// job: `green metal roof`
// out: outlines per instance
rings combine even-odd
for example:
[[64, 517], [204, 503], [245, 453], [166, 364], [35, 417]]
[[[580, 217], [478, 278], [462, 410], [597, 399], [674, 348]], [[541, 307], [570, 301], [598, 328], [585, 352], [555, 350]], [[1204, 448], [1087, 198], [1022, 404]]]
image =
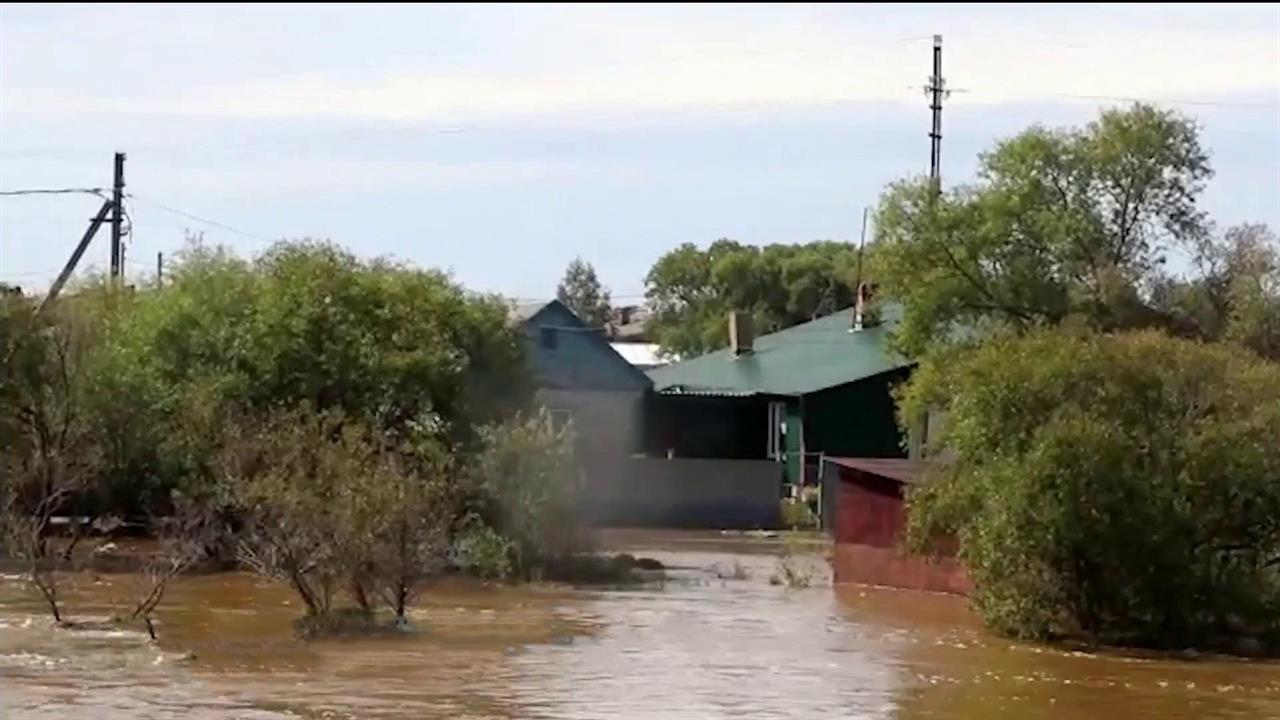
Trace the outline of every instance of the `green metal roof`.
[[912, 365], [914, 361], [893, 353], [888, 346], [888, 331], [900, 315], [899, 308], [884, 305], [881, 309], [883, 324], [858, 331], [852, 331], [852, 308], [803, 324], [756, 338], [753, 351], [736, 358], [726, 349], [647, 371], [657, 391], [671, 394], [732, 395], [758, 394], [795, 396], [807, 394], [856, 381]]

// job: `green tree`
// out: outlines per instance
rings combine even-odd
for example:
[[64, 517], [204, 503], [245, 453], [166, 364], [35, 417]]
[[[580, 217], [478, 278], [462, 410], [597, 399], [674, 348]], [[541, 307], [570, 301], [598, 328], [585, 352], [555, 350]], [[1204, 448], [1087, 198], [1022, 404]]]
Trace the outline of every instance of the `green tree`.
[[1037, 126], [1001, 143], [981, 157], [977, 181], [936, 197], [926, 181], [904, 181], [889, 187], [877, 213], [875, 279], [884, 295], [902, 301], [906, 313], [896, 335], [903, 351], [916, 355], [935, 342], [949, 338], [955, 326], [1024, 328], [1071, 321], [1102, 329], [1148, 326], [1162, 321], [1149, 302], [1151, 287], [1162, 278], [1167, 255], [1175, 249], [1193, 247], [1207, 236], [1206, 221], [1195, 201], [1212, 173], [1194, 123], [1178, 114], [1139, 104], [1124, 110], [1108, 110], [1086, 127], [1054, 131]]
[[857, 249], [849, 244], [825, 241], [801, 245], [771, 245], [761, 248], [722, 238], [703, 250], [687, 243], [663, 255], [648, 273], [646, 296], [653, 311], [650, 327], [656, 340], [666, 351], [690, 357], [724, 347], [727, 342], [727, 313], [736, 310], [752, 313], [755, 326], [761, 333], [778, 330], [840, 310], [853, 302]]
[[475, 442], [475, 428], [506, 417], [526, 404], [530, 390], [518, 335], [508, 322], [506, 304], [498, 297], [474, 297], [443, 274], [380, 261], [362, 261], [332, 244], [306, 241], [278, 244], [250, 263], [218, 248], [192, 247], [179, 260], [164, 288], [137, 295], [114, 319], [94, 372], [104, 420], [129, 438], [116, 465], [121, 483], [142, 498], [167, 498], [168, 489], [184, 482], [209, 483], [213, 476], [209, 466], [217, 424], [230, 407], [259, 411], [308, 403], [319, 411], [339, 410], [349, 417], [391, 433], [421, 425], [454, 448]]
[[86, 360], [92, 350], [96, 324], [67, 311], [65, 305], [40, 314], [35, 303], [16, 295], [0, 297], [0, 550], [21, 561], [28, 580], [40, 592], [56, 622], [62, 622], [56, 562], [62, 557], [47, 538], [55, 515], [72, 512], [86, 495], [92, 495], [103, 461], [103, 434], [88, 411], [90, 386], [87, 381]]
[[562, 280], [557, 287], [556, 297], [578, 316], [588, 326], [601, 327], [610, 320], [611, 314], [610, 293], [608, 289], [603, 288], [592, 265], [579, 257], [571, 261]]
[[1172, 330], [1182, 335], [1216, 341], [1231, 341], [1249, 348], [1264, 357], [1280, 361], [1280, 240], [1269, 227], [1258, 224], [1247, 224], [1230, 228], [1220, 236], [1209, 236], [1195, 249], [1195, 273], [1183, 278], [1171, 278], [1156, 284], [1152, 292], [1153, 304], [1168, 319]]
[[940, 534], [958, 536], [961, 555], [976, 581], [974, 604], [991, 627], [1016, 637], [1041, 638], [1082, 635], [1106, 642], [1172, 647], [1215, 644], [1241, 636], [1280, 640], [1280, 452], [1280, 367], [1227, 347], [1171, 338], [1154, 331], [1109, 335], [1062, 330], [998, 337], [973, 350], [934, 354], [924, 361], [901, 399], [904, 418], [937, 408], [948, 413], [944, 439], [955, 460], [909, 497], [909, 535], [914, 548], [925, 551]]

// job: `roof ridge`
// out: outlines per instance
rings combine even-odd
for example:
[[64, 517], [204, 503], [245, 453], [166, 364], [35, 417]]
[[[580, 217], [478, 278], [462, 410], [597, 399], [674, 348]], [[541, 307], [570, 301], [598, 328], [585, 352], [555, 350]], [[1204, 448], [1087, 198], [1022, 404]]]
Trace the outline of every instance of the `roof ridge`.
[[727, 347], [647, 372], [658, 390], [679, 386], [689, 390], [714, 390], [786, 395], [804, 394], [865, 379], [913, 365], [915, 361], [901, 356], [891, 347], [888, 338], [892, 320], [857, 331], [852, 328], [850, 308], [843, 308], [825, 316], [759, 337], [754, 343], [755, 351], [743, 354], [730, 361], [732, 353]]

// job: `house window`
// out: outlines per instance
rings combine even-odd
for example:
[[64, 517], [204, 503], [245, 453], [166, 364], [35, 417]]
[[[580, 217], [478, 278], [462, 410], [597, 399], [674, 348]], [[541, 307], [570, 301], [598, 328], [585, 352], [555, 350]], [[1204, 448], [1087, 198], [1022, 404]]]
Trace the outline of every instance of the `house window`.
[[552, 327], [540, 327], [540, 343], [542, 348], [550, 350], [556, 349], [558, 342], [558, 333], [556, 328]]
[[938, 455], [943, 449], [941, 442], [947, 419], [947, 412], [938, 410], [930, 409], [922, 419], [916, 422], [909, 433], [909, 458], [918, 460]]
[[785, 440], [785, 431], [786, 407], [785, 402], [770, 402], [768, 406], [768, 421], [766, 454], [768, 459], [781, 460], [786, 447]]
[[562, 409], [548, 409], [553, 429], [557, 431], [561, 431], [572, 423], [573, 415], [572, 410]]

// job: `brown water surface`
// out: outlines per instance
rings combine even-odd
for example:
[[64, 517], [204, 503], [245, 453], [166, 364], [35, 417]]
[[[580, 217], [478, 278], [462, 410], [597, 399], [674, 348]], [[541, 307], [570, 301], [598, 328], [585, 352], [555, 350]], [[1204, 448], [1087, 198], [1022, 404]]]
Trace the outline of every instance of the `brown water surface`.
[[[454, 718], [1073, 718], [1280, 718], [1280, 664], [1217, 659], [1193, 661], [1081, 653], [1011, 643], [986, 634], [958, 598], [857, 587], [788, 590], [768, 584], [780, 545], [776, 541], [686, 533], [614, 533], [605, 540], [613, 547], [656, 557], [671, 567], [668, 581], [631, 589], [577, 589], [543, 586], [493, 588], [465, 582], [447, 582], [428, 593], [414, 612], [417, 636], [298, 642], [290, 634], [299, 606], [286, 589], [238, 572], [186, 578], [173, 584], [159, 613], [159, 645], [133, 630], [54, 630], [26, 587], [12, 575], [0, 579], [0, 717], [101, 719]], [[105, 619], [123, 604], [133, 579], [125, 575], [82, 575], [67, 584], [67, 610], [74, 619]], [[824, 581], [819, 555], [807, 560]]]

